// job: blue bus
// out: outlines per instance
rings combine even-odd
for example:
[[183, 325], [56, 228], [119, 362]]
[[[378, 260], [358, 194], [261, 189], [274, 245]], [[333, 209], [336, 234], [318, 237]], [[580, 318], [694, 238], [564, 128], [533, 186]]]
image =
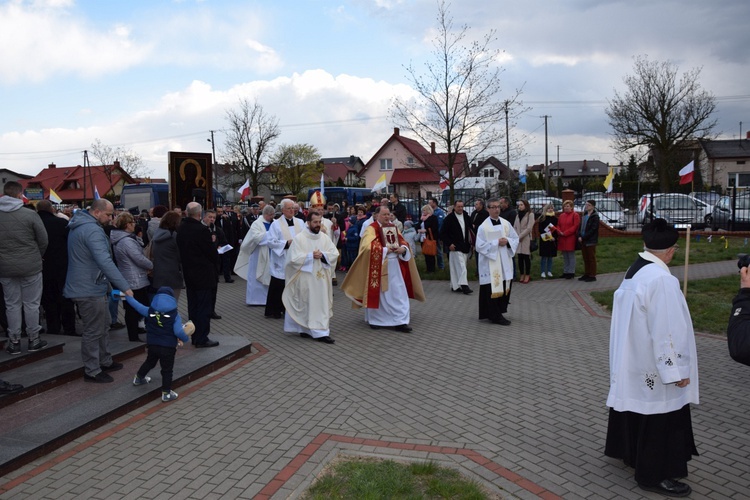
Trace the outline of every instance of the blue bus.
[[[123, 186], [120, 198], [120, 205], [127, 210], [137, 210], [137, 212], [144, 210], [148, 210], [159, 204], [170, 208], [169, 183], [141, 183], [139, 184], [131, 184]], [[224, 199], [216, 189], [213, 189], [213, 200], [215, 207], [224, 203]]]
[[[346, 201], [348, 206], [353, 206], [359, 204], [363, 204], [373, 199], [373, 194], [370, 188], [337, 187], [325, 187], [324, 191], [324, 195], [327, 201], [333, 203], [337, 203], [341, 206], [343, 201]], [[308, 195], [307, 200], [309, 200], [313, 193], [320, 190], [320, 188], [312, 188], [308, 190]]]

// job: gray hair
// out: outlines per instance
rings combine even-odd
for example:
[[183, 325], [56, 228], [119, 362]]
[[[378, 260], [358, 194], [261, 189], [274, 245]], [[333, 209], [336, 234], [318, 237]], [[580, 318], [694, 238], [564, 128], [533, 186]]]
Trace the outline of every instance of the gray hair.
[[294, 201], [288, 198], [285, 198], [280, 201], [279, 206], [280, 206], [282, 210], [289, 207], [289, 206], [293, 206], [295, 203]]
[[275, 208], [270, 205], [265, 205], [262, 211], [262, 215], [266, 215], [270, 214], [271, 215], [275, 214]]

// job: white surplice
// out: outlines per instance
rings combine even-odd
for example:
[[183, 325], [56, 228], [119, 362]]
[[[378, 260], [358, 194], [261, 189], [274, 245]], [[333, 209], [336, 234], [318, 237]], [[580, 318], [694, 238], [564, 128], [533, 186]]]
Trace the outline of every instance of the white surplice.
[[[640, 257], [653, 263], [642, 266], [630, 279], [624, 279], [614, 296], [610, 333], [610, 389], [606, 405], [617, 411], [630, 411], [644, 415], [665, 413], [677, 410], [689, 403], [699, 404], [699, 386], [696, 347], [691, 317], [677, 278], [673, 277], [665, 263], [649, 252], [641, 252]], [[677, 387], [674, 383], [686, 378], [690, 378], [690, 384], [682, 388]]]
[[[333, 297], [330, 270], [338, 258], [338, 251], [326, 233], [313, 234], [309, 229], [305, 229], [295, 237], [287, 253], [286, 264], [286, 282], [282, 298], [286, 311], [283, 331], [293, 333], [306, 333], [315, 338], [329, 336], [329, 322], [333, 312]], [[326, 259], [313, 259], [314, 250], [320, 250]]]
[[270, 253], [268, 245], [268, 232], [265, 219], [261, 217], [254, 221], [241, 245], [234, 271], [240, 277], [247, 280], [246, 295], [246, 305], [265, 305], [268, 292], [268, 287], [270, 280]]
[[[502, 218], [497, 218], [502, 224], [494, 225], [489, 217], [478, 227], [475, 247], [478, 253], [478, 269], [480, 285], [493, 284], [493, 294], [495, 290], [494, 284], [498, 281], [493, 279], [492, 268], [499, 268], [498, 264], [502, 265], [502, 273], [501, 280], [509, 281], [513, 279], [513, 263], [512, 258], [515, 253], [519, 243], [519, 237], [509, 222]], [[500, 237], [504, 237], [509, 241], [506, 246], [499, 246], [498, 241]]]
[[270, 252], [270, 273], [272, 277], [282, 280], [285, 280], [286, 248], [287, 240], [293, 240], [295, 236], [305, 230], [306, 224], [300, 219], [296, 217], [292, 217], [293, 226], [289, 226], [286, 218], [283, 216], [274, 221], [269, 229], [268, 239], [267, 239]]
[[386, 327], [404, 325], [408, 325], [410, 321], [410, 304], [405, 282], [401, 270], [399, 259], [407, 261], [411, 258], [411, 252], [408, 246], [402, 246], [407, 250], [402, 256], [394, 253], [383, 252], [383, 266], [388, 265], [388, 290], [380, 292], [378, 309], [365, 308], [365, 320], [371, 325]]

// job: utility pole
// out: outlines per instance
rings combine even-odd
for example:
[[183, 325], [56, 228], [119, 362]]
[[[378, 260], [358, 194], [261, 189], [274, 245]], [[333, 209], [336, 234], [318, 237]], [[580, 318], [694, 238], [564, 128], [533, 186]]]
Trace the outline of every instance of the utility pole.
[[[218, 193], [218, 178], [216, 165], [215, 154], [215, 149], [214, 130], [210, 130], [211, 138], [206, 140], [211, 141], [212, 147], [212, 160], [213, 180], [213, 184], [212, 189], [217, 189]], [[211, 199], [213, 199], [213, 193], [209, 193], [211, 194]], [[207, 193], [207, 199], [209, 194]], [[215, 199], [214, 202], [215, 205]]]
[[545, 133], [545, 163], [544, 167], [545, 185], [545, 190], [547, 195], [549, 195], [549, 172], [548, 149], [548, 115], [544, 115], [545, 127], [544, 125]]
[[510, 158], [509, 135], [509, 100], [505, 100], [504, 103], [505, 120], [506, 136], [506, 167], [510, 170]]

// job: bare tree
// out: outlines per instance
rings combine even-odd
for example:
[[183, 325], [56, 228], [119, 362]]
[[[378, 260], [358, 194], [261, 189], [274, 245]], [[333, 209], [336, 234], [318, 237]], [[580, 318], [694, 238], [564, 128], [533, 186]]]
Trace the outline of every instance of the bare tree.
[[226, 117], [229, 124], [225, 146], [227, 160], [234, 165], [233, 172], [241, 175], [250, 182], [250, 186], [255, 196], [259, 191], [259, 187], [263, 184], [261, 174], [266, 165], [274, 143], [281, 133], [278, 124], [278, 119], [274, 116], [268, 115], [257, 101], [251, 102], [247, 99], [241, 99], [237, 109], [226, 110]]
[[677, 173], [685, 159], [682, 149], [690, 141], [709, 136], [717, 121], [710, 119], [717, 102], [712, 94], [702, 89], [698, 80], [701, 72], [701, 68], [690, 69], [678, 79], [678, 68], [674, 63], [668, 62], [649, 61], [647, 56], [637, 56], [634, 65], [634, 74], [626, 76], [624, 80], [626, 90], [623, 96], [616, 91], [606, 111], [613, 131], [613, 143], [618, 152], [625, 152], [634, 148], [645, 147], [650, 148], [661, 189], [666, 193], [679, 177]]
[[324, 168], [320, 155], [315, 147], [309, 144], [296, 144], [292, 145], [281, 145], [273, 157], [274, 169], [277, 183], [280, 187], [302, 199], [306, 199], [305, 188], [318, 183]]
[[131, 177], [136, 178], [142, 178], [151, 174], [152, 170], [147, 168], [139, 155], [131, 150], [128, 150], [122, 147], [114, 147], [104, 144], [98, 138], [91, 144], [90, 155], [94, 160], [94, 163], [102, 166], [105, 174], [111, 184], [115, 173], [114, 162], [118, 161], [120, 165], [120, 169]]
[[501, 98], [500, 75], [502, 70], [497, 64], [501, 51], [491, 47], [496, 40], [494, 29], [478, 41], [465, 44], [469, 28], [465, 25], [453, 32], [453, 20], [448, 11], [449, 5], [443, 0], [439, 3], [437, 18], [437, 34], [434, 40], [433, 60], [425, 64], [425, 73], [420, 73], [411, 63], [407, 68], [408, 78], [418, 95], [415, 99], [396, 98], [391, 109], [391, 117], [402, 128], [410, 130], [425, 144], [436, 142], [446, 153], [443, 164], [424, 166], [445, 170], [450, 190], [450, 199], [453, 204], [455, 173], [454, 168], [461, 154], [465, 154], [469, 164], [479, 157], [487, 154], [493, 148], [503, 148], [505, 135], [503, 128], [507, 109], [509, 125], [523, 112], [519, 89], [510, 98]]

